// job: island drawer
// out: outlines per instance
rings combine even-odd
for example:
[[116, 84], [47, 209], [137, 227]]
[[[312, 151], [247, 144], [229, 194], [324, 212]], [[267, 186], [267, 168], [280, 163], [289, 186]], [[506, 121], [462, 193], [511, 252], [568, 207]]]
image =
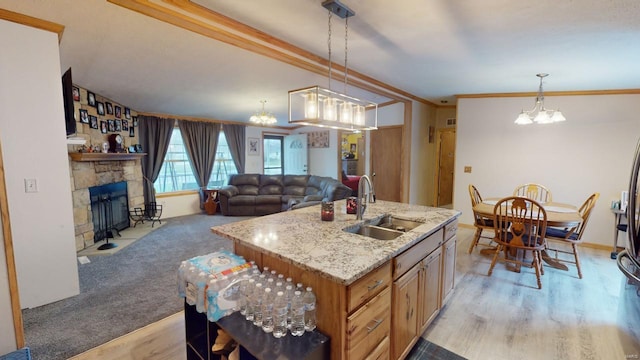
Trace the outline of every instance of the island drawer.
[[445, 231], [444, 229], [444, 241], [445, 241], [455, 236], [458, 228], [458, 221], [459, 220], [455, 219], [444, 226]]
[[371, 298], [379, 293], [391, 283], [391, 262], [386, 262], [385, 264], [372, 271], [352, 284], [347, 287], [347, 312], [350, 313]]
[[[378, 349], [379, 345], [390, 335], [391, 314], [390, 310], [391, 294], [390, 287], [386, 287], [383, 291], [372, 299], [353, 314], [347, 318], [347, 351], [349, 359], [362, 359], [373, 353], [377, 353], [384, 352], [384, 349]], [[373, 358], [381, 358], [379, 356]]]
[[436, 249], [442, 244], [444, 231], [442, 228], [428, 236], [416, 244], [393, 259], [393, 279], [396, 280], [424, 258]]

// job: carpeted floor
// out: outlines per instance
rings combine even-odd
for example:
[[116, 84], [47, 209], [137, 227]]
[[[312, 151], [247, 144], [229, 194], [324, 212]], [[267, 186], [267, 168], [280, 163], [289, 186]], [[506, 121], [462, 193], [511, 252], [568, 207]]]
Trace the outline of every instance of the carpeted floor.
[[439, 346], [428, 341], [421, 337], [407, 356], [405, 360], [465, 360], [465, 358], [460, 356], [445, 349]]
[[176, 292], [176, 271], [180, 261], [215, 251], [221, 248], [232, 249], [231, 242], [211, 233], [209, 227], [246, 219], [246, 217], [232, 217], [200, 215], [192, 215], [163, 220], [164, 225], [113, 255], [105, 256], [89, 256], [91, 263], [79, 265], [80, 295], [50, 304], [22, 311], [27, 345], [31, 348], [34, 359], [42, 360], [65, 359], [180, 311], [183, 305]]

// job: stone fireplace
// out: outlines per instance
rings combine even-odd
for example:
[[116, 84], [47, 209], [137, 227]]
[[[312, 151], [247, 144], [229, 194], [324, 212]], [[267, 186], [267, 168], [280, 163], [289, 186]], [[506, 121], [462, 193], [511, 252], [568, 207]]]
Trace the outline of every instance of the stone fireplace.
[[119, 160], [120, 154], [104, 154], [104, 156], [114, 158], [107, 160], [91, 160], [82, 158], [70, 159], [71, 178], [73, 209], [75, 230], [76, 250], [79, 251], [94, 244], [96, 237], [94, 225], [94, 211], [91, 205], [91, 198], [89, 188], [121, 182], [125, 182], [128, 201], [128, 209], [144, 206], [143, 181], [140, 159]]

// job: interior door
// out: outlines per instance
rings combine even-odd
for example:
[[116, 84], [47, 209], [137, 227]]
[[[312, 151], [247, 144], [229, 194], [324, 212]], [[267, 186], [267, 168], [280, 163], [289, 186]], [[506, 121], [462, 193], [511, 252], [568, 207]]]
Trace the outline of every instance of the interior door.
[[454, 176], [455, 154], [455, 129], [438, 130], [438, 154], [437, 177], [437, 183], [436, 206], [448, 205], [453, 203], [453, 188]]
[[371, 174], [377, 199], [399, 202], [401, 201], [401, 173], [403, 134], [403, 126], [394, 126], [381, 128], [369, 132], [371, 135]]
[[296, 134], [292, 135], [284, 136], [284, 148], [283, 152], [284, 156], [284, 174], [301, 175], [306, 175], [308, 172], [308, 159], [307, 138], [307, 134]]

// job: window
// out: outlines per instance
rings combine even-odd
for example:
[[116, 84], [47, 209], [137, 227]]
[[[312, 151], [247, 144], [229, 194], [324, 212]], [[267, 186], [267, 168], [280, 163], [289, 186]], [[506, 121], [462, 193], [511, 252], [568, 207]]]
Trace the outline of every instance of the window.
[[[179, 127], [175, 127], [172, 132], [168, 150], [158, 177], [154, 183], [155, 193], [164, 193], [188, 190], [197, 190], [198, 186], [188, 158]], [[222, 130], [219, 135], [216, 158], [208, 186], [208, 188], [219, 187], [226, 184], [229, 174], [236, 174], [237, 170], [231, 156], [227, 142]]]
[[263, 143], [264, 165], [264, 174], [273, 175], [283, 174], [283, 136], [271, 135], [264, 135]]

